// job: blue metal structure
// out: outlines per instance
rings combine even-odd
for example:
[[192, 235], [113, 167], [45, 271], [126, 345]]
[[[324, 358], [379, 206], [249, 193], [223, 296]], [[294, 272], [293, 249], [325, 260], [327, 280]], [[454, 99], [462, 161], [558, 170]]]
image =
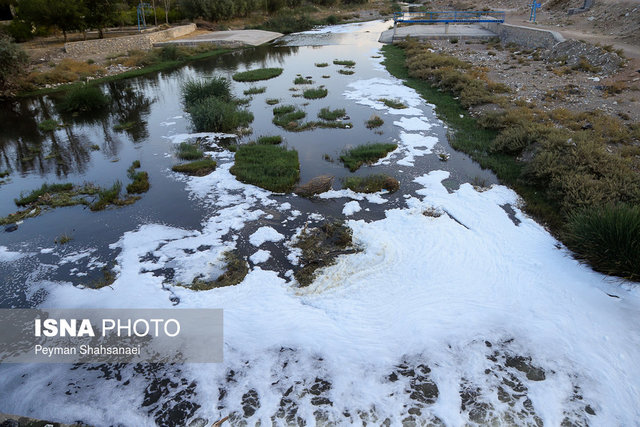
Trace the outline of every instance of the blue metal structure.
[[146, 30], [146, 14], [147, 10], [151, 10], [151, 5], [148, 3], [143, 3], [141, 2], [137, 7], [137, 19], [138, 29], [140, 32], [141, 28], [145, 28]]
[[503, 23], [505, 20], [505, 12], [499, 11], [452, 11], [432, 12], [394, 12], [394, 23], [457, 23], [484, 23], [482, 22]]
[[531, 22], [536, 22], [536, 13], [537, 9], [541, 7], [541, 3], [538, 3], [534, 0], [532, 4], [529, 5], [531, 9], [531, 12], [529, 20]]

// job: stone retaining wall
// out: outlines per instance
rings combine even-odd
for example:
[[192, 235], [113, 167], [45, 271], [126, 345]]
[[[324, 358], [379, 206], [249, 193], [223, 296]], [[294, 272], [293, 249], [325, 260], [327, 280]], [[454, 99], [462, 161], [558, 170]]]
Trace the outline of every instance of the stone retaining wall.
[[540, 47], [547, 48], [551, 48], [558, 43], [565, 41], [564, 37], [560, 34], [554, 31], [533, 28], [501, 23], [481, 23], [482, 27], [493, 32], [505, 43], [514, 43], [527, 48], [536, 48]]
[[154, 44], [160, 42], [183, 36], [193, 32], [197, 29], [195, 24], [189, 24], [160, 31], [121, 37], [73, 42], [65, 43], [65, 51], [72, 56], [83, 56], [95, 54], [108, 54], [125, 53], [130, 50], [148, 50], [152, 48]]

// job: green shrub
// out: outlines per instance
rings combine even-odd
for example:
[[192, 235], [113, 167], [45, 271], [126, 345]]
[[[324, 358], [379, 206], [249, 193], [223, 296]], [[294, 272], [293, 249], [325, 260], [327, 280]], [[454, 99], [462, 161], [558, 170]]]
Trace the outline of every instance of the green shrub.
[[305, 15], [297, 16], [297, 17], [288, 13], [286, 14], [280, 14], [271, 18], [259, 26], [257, 28], [269, 31], [279, 32], [285, 34], [310, 30], [320, 23]]
[[67, 113], [95, 111], [106, 107], [110, 102], [110, 97], [104, 94], [99, 87], [83, 84], [82, 85], [76, 86], [69, 90], [60, 103], [59, 106], [60, 111]]
[[597, 270], [606, 274], [616, 275], [634, 280], [640, 280], [640, 205], [632, 206], [624, 204], [618, 204], [580, 209], [570, 215], [565, 230], [564, 235], [567, 246], [575, 252], [578, 258], [586, 260]]
[[384, 189], [392, 193], [398, 190], [400, 185], [398, 180], [386, 174], [374, 174], [362, 177], [358, 176], [346, 177], [343, 182], [343, 188], [347, 188], [356, 192], [367, 193], [374, 193]]
[[318, 99], [326, 97], [328, 93], [328, 90], [324, 88], [311, 88], [313, 89], [308, 89], [303, 92], [303, 97], [306, 99]]
[[28, 61], [28, 58], [26, 54], [19, 46], [0, 34], [0, 92], [12, 84], [15, 77], [26, 71], [25, 69]]
[[196, 104], [210, 97], [217, 97], [228, 102], [232, 97], [231, 93], [230, 82], [226, 79], [219, 76], [208, 81], [200, 80], [188, 80], [182, 87], [182, 93], [184, 105], [187, 109]]
[[217, 163], [209, 157], [206, 158], [183, 164], [174, 165], [171, 169], [175, 172], [184, 173], [188, 175], [199, 176], [203, 176], [207, 175], [215, 170]]
[[188, 143], [187, 142], [183, 142], [178, 145], [176, 156], [180, 159], [185, 160], [195, 160], [200, 159], [204, 157], [204, 153], [199, 149], [197, 145]]
[[233, 75], [233, 80], [241, 82], [251, 82], [263, 80], [267, 80], [279, 76], [283, 72], [283, 68], [264, 68], [260, 69], [249, 70], [244, 72], [240, 72]]
[[318, 117], [324, 120], [330, 121], [334, 121], [343, 117], [345, 117], [346, 113], [346, 109], [338, 109], [332, 110], [329, 108], [322, 108], [318, 114]]
[[265, 145], [252, 144], [238, 146], [235, 156], [235, 163], [230, 171], [242, 182], [255, 185], [276, 192], [289, 192], [293, 189], [299, 177], [299, 163], [297, 151], [274, 145]]
[[191, 106], [188, 110], [193, 124], [197, 132], [232, 132], [241, 127], [245, 127], [254, 120], [254, 116], [250, 111], [238, 109], [237, 104], [232, 101], [226, 101], [220, 98], [214, 97], [209, 97]]
[[397, 144], [381, 143], [362, 145], [346, 151], [340, 157], [340, 159], [347, 168], [352, 172], [356, 171], [361, 165], [372, 163], [386, 156], [388, 152], [394, 151], [397, 147]]

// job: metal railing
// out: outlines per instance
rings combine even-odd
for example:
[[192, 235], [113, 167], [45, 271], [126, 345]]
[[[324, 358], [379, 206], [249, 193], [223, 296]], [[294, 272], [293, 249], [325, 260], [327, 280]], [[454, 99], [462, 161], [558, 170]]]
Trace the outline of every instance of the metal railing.
[[394, 22], [396, 23], [471, 23], [494, 22], [504, 23], [505, 19], [505, 12], [499, 11], [450, 11], [432, 12], [394, 12]]

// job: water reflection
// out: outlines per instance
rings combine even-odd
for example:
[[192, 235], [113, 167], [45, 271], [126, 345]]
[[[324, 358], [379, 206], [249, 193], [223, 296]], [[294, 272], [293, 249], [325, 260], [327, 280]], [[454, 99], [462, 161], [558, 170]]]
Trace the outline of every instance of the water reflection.
[[[98, 147], [109, 157], [117, 156], [121, 143], [114, 126], [123, 123], [135, 123], [130, 127], [123, 130], [134, 142], [139, 142], [149, 137], [147, 120], [153, 100], [142, 91], [125, 84], [113, 82], [105, 86], [112, 99], [111, 105], [107, 108], [93, 112], [80, 114], [61, 114], [58, 109], [63, 95], [40, 97], [0, 105], [0, 114], [6, 122], [0, 133], [0, 170], [7, 170], [21, 174], [36, 173], [41, 176], [52, 174], [61, 179], [72, 173], [82, 174], [86, 172], [87, 166], [91, 159], [91, 151], [96, 149], [87, 133], [101, 131], [100, 139], [104, 142]], [[57, 130], [40, 130], [38, 124], [50, 119], [61, 125]]]

